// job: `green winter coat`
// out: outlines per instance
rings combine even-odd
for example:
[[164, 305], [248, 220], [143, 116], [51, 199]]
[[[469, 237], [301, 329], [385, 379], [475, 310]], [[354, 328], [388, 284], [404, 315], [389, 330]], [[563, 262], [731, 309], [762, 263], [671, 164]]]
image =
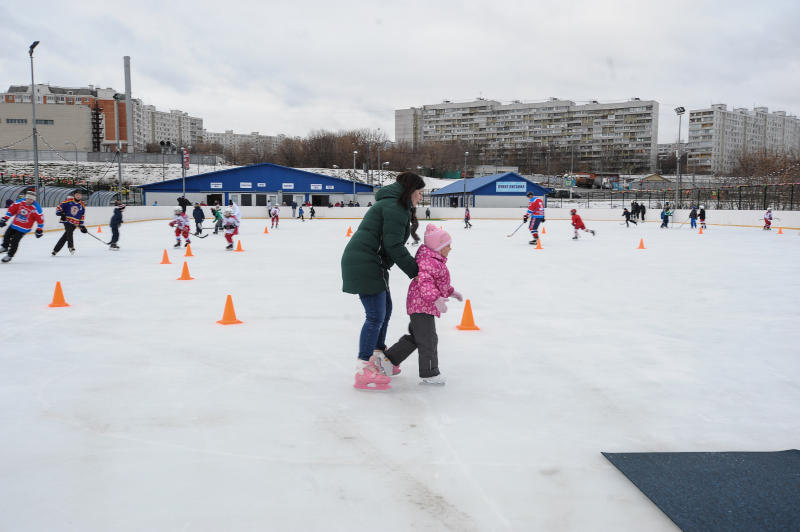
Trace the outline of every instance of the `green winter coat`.
[[418, 276], [418, 269], [415, 259], [404, 246], [410, 235], [411, 206], [403, 207], [397, 203], [403, 191], [402, 185], [397, 182], [378, 191], [375, 204], [369, 209], [345, 248], [341, 260], [343, 291], [347, 293], [369, 295], [374, 295], [388, 289], [389, 279], [388, 271], [395, 263], [411, 278]]

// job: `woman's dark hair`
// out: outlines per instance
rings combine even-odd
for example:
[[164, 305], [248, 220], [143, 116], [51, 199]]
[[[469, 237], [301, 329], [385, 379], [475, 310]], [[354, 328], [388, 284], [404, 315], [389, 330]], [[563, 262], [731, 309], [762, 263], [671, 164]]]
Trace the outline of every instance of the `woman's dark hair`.
[[411, 172], [403, 172], [397, 176], [396, 181], [402, 185], [403, 191], [398, 199], [398, 203], [405, 208], [410, 208], [411, 201], [410, 200], [412, 193], [417, 190], [425, 188], [425, 181], [418, 175]]
[[419, 222], [416, 215], [416, 208], [412, 208], [411, 211], [410, 229], [412, 238], [413, 238], [414, 242], [419, 242], [420, 238], [417, 234], [417, 230], [419, 226]]

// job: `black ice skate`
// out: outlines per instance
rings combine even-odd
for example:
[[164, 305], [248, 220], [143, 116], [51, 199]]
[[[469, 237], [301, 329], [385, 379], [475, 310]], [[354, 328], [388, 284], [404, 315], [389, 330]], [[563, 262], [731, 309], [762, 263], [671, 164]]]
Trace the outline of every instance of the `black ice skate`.
[[181, 243], [179, 239], [173, 247], [178, 248], [181, 246]]
[[190, 240], [187, 239], [185, 242], [184, 247], [188, 246], [190, 244]]
[[535, 238], [530, 241], [529, 242], [530, 245], [536, 245], [538, 241], [536, 238]]
[[3, 263], [7, 263], [7, 262], [11, 261], [12, 257], [13, 256], [7, 255], [0, 259]]
[[589, 230], [589, 231], [592, 235], [593, 236], [597, 235], [595, 234], [597, 233], [593, 230]]
[[226, 247], [225, 249], [228, 250], [232, 250], [234, 246], [233, 245], [232, 243], [229, 243]]
[[579, 237], [576, 235], [572, 237], [573, 240], [577, 240]]
[[75, 252], [75, 248], [69, 248], [69, 250], [70, 254], [74, 254]]
[[112, 243], [111, 245], [110, 243], [110, 249], [114, 250], [118, 250], [120, 249], [118, 245], [116, 243]]

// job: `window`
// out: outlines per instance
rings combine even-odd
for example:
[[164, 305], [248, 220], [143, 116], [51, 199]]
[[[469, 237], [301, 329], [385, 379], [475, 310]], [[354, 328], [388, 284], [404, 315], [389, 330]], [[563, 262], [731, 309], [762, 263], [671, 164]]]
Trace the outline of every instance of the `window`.
[[50, 125], [54, 125], [54, 120], [46, 119], [37, 119], [36, 122], [37, 124]]
[[8, 118], [10, 119], [6, 119], [6, 123], [9, 124], [27, 124], [27, 119], [14, 119]]

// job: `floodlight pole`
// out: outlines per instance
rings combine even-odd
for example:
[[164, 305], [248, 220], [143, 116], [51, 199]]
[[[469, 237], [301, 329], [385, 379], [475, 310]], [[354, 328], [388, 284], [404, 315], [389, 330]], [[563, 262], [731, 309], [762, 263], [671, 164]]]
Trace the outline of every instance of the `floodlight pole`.
[[36, 198], [40, 205], [43, 200], [42, 194], [40, 190], [40, 179], [38, 165], [38, 136], [35, 109], [35, 103], [36, 97], [35, 93], [34, 70], [33, 54], [34, 50], [40, 41], [34, 41], [29, 48], [29, 52], [31, 68], [31, 101], [32, 105], [33, 137], [34, 166]]
[[353, 202], [355, 205], [356, 201], [356, 156], [359, 152], [356, 150], [354, 151], [353, 152]]
[[[681, 163], [680, 144], [681, 126], [682, 116], [685, 112], [685, 108], [681, 106], [674, 109], [679, 119], [679, 124], [676, 148], [677, 176], [673, 209], [677, 209], [678, 207], [679, 190], [681, 181]], [[674, 216], [673, 221], [674, 223]]]

